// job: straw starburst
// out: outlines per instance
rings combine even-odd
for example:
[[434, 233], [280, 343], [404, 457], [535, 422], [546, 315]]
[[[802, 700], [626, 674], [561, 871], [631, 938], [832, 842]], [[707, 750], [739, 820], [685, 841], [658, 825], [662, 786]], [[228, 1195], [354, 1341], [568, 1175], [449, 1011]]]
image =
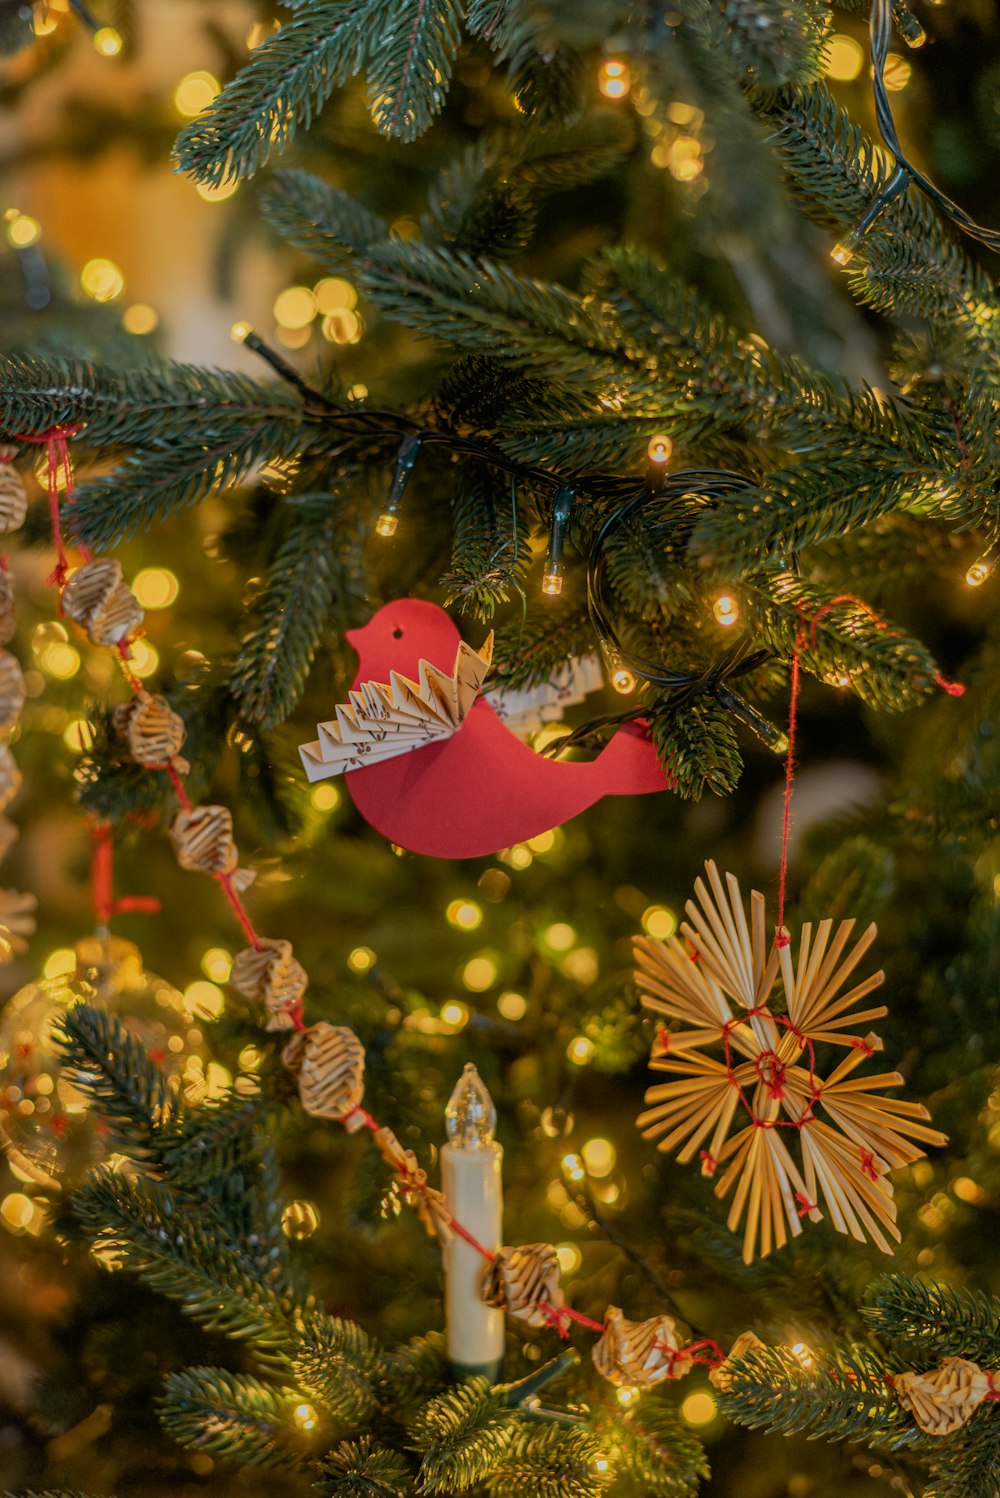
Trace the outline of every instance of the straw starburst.
[[[837, 1230], [864, 1242], [867, 1236], [886, 1254], [900, 1238], [889, 1171], [920, 1158], [923, 1145], [946, 1144], [945, 1136], [928, 1126], [930, 1115], [922, 1105], [880, 1095], [904, 1082], [897, 1071], [856, 1079], [854, 1069], [883, 1048], [880, 1037], [864, 1028], [887, 1015], [887, 1006], [857, 1008], [884, 981], [882, 971], [855, 982], [852, 978], [877, 935], [872, 923], [851, 946], [855, 920], [803, 925], [795, 962], [786, 930], [767, 943], [764, 896], [752, 891], [748, 921], [737, 879], [706, 862], [708, 884], [699, 878], [678, 935], [665, 942], [643, 935], [633, 945], [643, 1006], [661, 1018], [650, 1066], [674, 1078], [646, 1091], [647, 1110], [636, 1120], [646, 1136], [684, 1163], [699, 1155], [705, 1175], [718, 1176], [716, 1194], [722, 1199], [736, 1186], [727, 1225], [735, 1232], [744, 1220], [743, 1258], [748, 1263], [802, 1232], [802, 1219], [820, 1220], [823, 1206]], [[848, 1052], [825, 1080], [817, 1073], [817, 1045], [842, 1047]], [[776, 988], [783, 992], [784, 1008], [772, 1006]]]

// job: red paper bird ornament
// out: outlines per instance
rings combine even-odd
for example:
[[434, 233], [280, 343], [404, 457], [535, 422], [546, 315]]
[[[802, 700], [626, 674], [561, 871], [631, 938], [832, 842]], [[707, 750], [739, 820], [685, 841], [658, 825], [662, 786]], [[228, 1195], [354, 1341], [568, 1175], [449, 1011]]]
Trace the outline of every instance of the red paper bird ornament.
[[487, 699], [477, 695], [491, 660], [492, 635], [478, 653], [462, 642], [455, 624], [440, 607], [422, 600], [404, 599], [383, 606], [363, 628], [347, 633], [360, 661], [348, 704], [337, 706], [335, 719], [318, 727], [319, 739], [299, 749], [311, 782], [343, 773], [349, 792], [363, 817], [394, 844], [427, 856], [456, 859], [483, 856], [528, 839], [571, 819], [607, 795], [642, 794], [667, 789], [670, 783], [641, 724], [623, 724], [599, 755], [591, 762], [558, 762], [536, 753], [505, 726]]

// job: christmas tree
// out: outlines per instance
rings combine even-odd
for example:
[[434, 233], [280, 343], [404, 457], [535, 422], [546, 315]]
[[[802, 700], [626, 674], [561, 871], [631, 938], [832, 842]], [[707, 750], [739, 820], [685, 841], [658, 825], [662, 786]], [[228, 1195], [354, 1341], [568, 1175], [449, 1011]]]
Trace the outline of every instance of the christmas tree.
[[[3, 1487], [21, 1494], [479, 1494], [555, 1498], [902, 1493], [981, 1498], [1000, 1492], [1000, 1287], [996, 1283], [998, 637], [988, 613], [998, 540], [994, 257], [1000, 230], [989, 228], [1000, 94], [990, 7], [847, 0], [678, 0], [667, 9], [619, 0], [291, 0], [201, 19], [203, 55], [169, 102], [148, 91], [76, 105], [79, 128], [20, 140], [11, 169], [50, 152], [80, 163], [126, 143], [221, 206], [220, 295], [265, 248], [281, 287], [268, 322], [235, 317], [230, 369], [168, 359], [152, 307], [127, 305], [114, 259], [61, 265], [40, 212], [8, 210], [0, 394], [0, 525], [11, 541], [0, 583], [0, 839], [16, 889], [0, 891], [7, 1006], [0, 1014]], [[106, 68], [141, 66], [144, 15], [46, 5], [3, 17], [9, 97], [27, 118], [91, 36]]]

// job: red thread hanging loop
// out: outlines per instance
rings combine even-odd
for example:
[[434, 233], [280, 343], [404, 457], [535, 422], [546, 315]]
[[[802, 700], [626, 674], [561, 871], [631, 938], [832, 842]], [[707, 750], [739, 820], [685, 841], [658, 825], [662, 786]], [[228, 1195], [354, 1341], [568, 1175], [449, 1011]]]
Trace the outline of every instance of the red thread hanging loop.
[[114, 895], [114, 855], [111, 825], [102, 821], [91, 824], [91, 889], [93, 913], [98, 926], [107, 927], [114, 915], [129, 913], [158, 914], [162, 908], [158, 898], [143, 896], [124, 896], [116, 899]]

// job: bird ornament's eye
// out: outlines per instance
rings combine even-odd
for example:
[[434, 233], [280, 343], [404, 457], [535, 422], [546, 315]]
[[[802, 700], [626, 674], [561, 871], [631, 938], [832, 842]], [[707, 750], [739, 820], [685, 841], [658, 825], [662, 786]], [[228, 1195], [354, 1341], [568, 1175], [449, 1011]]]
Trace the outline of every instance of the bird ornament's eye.
[[402, 639], [404, 631], [398, 626], [393, 630], [393, 639]]

